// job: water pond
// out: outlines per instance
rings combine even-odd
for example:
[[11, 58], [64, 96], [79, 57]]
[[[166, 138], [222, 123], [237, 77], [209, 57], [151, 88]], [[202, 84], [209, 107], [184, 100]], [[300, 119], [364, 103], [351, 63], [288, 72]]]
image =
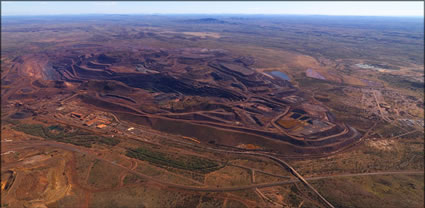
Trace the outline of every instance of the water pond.
[[289, 81], [290, 79], [286, 74], [280, 71], [270, 71], [272, 72], [268, 72], [266, 73], [273, 75], [271, 76], [277, 77], [282, 79], [287, 80]]

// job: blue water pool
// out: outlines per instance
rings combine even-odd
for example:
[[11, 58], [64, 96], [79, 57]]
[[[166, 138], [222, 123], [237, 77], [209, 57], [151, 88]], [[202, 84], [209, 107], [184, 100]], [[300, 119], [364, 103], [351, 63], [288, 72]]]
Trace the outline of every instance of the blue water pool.
[[290, 80], [290, 78], [284, 73], [280, 71], [271, 71], [273, 72], [268, 72], [268, 74], [272, 74], [271, 75], [285, 80]]

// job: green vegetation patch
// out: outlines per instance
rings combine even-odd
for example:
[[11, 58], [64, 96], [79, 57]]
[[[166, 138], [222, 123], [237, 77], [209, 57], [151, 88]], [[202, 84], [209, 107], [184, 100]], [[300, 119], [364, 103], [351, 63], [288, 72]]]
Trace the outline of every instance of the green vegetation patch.
[[214, 161], [207, 159], [189, 155], [172, 155], [157, 151], [156, 151], [142, 147], [135, 149], [129, 149], [126, 154], [127, 156], [141, 160], [144, 160], [157, 165], [164, 166], [168, 166], [181, 169], [200, 172], [205, 173], [211, 172], [221, 168], [220, 164]]
[[39, 124], [20, 124], [13, 127], [11, 127], [15, 130], [20, 131], [30, 135], [37, 136], [50, 140], [54, 140], [60, 142], [66, 143], [70, 143], [75, 145], [89, 147], [89, 148], [94, 144], [102, 144], [110, 146], [116, 146], [120, 141], [116, 139], [108, 137], [99, 136], [93, 135], [90, 133], [79, 129], [75, 130], [70, 130], [62, 126], [56, 125], [49, 126], [47, 127], [43, 125]]

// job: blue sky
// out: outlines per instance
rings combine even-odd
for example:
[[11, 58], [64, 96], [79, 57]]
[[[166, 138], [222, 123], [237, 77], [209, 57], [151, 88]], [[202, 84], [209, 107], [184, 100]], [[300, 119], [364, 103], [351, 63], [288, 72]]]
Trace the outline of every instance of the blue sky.
[[1, 1], [1, 10], [2, 16], [17, 15], [42, 15], [65, 14], [291, 14], [336, 15], [382, 16], [424, 16], [424, 1], [408, 2], [397, 2], [393, 1], [385, 2], [372, 2], [364, 1], [350, 2], [346, 1], [338, 2], [333, 1], [329, 2], [306, 2], [292, 2], [286, 1], [276, 2], [256, 2], [252, 1], [242, 2], [243, 1], [229, 2], [209, 1], [199, 2], [194, 1], [186, 2], [181, 1], [159, 2], [121, 2], [107, 1], [103, 2], [99, 1], [95, 2], [61, 2], [57, 1], [53, 2], [38, 2], [34, 1], [28, 2]]

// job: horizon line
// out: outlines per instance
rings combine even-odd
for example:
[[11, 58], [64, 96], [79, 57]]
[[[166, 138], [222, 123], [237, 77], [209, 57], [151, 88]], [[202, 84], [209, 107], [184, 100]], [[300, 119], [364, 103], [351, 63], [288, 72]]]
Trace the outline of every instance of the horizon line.
[[204, 16], [221, 15], [225, 16], [226, 15], [238, 15], [242, 16], [245, 15], [252, 16], [256, 15], [269, 16], [333, 16], [356, 17], [403, 17], [420, 18], [424, 18], [425, 16], [417, 16], [409, 15], [405, 16], [389, 15], [359, 15], [327, 14], [295, 14], [269, 13], [265, 14], [261, 13], [82, 13], [78, 14], [28, 14], [30, 15], [22, 14], [17, 14], [1, 15], [1, 17], [29, 17], [52, 16], [67, 16], [90, 15], [125, 15], [129, 16], [134, 15], [154, 15], [158, 16], [177, 15], [199, 15]]

